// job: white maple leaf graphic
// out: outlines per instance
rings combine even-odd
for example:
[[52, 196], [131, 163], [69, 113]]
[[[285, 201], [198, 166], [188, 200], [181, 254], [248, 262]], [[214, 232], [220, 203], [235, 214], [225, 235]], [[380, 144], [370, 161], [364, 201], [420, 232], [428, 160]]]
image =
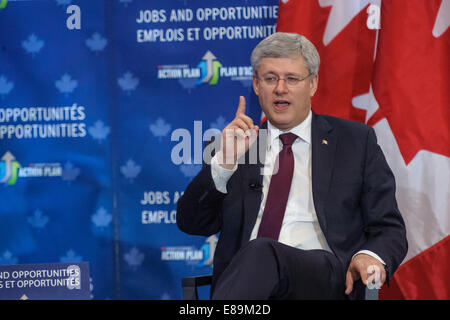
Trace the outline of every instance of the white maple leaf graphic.
[[325, 7], [332, 6], [328, 19], [326, 27], [323, 38], [323, 42], [325, 46], [329, 44], [350, 22], [353, 18], [357, 15], [370, 3], [380, 5], [380, 0], [344, 0], [346, 1], [338, 0], [318, 0], [321, 7]]

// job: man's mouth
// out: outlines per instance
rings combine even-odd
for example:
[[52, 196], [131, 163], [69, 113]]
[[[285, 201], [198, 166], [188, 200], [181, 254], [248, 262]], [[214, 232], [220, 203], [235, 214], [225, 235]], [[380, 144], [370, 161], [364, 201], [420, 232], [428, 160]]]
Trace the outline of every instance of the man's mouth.
[[289, 102], [285, 100], [275, 100], [273, 104], [276, 111], [283, 111], [287, 109], [290, 105], [290, 102]]

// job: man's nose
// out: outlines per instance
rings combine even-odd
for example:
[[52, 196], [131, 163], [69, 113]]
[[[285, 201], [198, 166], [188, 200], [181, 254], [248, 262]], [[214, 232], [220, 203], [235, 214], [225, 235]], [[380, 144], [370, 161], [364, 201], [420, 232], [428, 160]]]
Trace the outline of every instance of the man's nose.
[[274, 89], [274, 91], [276, 94], [280, 94], [287, 93], [288, 89], [286, 82], [284, 79], [279, 79]]

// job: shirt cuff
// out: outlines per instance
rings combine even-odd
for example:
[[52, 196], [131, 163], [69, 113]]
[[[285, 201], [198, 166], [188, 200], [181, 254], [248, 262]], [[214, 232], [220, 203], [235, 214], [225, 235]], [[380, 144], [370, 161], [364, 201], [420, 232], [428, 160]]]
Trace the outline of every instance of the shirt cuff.
[[352, 261], [353, 259], [356, 255], [357, 255], [361, 253], [366, 254], [376, 259], [382, 263], [383, 265], [387, 265], [386, 264], [378, 255], [373, 252], [369, 250], [361, 250], [359, 251], [355, 254], [352, 256]]
[[228, 181], [236, 170], [237, 170], [237, 162], [235, 165], [233, 169], [226, 169], [220, 166], [218, 162], [218, 157], [220, 150], [211, 160], [211, 173], [213, 180], [215, 186], [217, 190], [223, 193], [227, 193], [227, 191], [226, 186]]

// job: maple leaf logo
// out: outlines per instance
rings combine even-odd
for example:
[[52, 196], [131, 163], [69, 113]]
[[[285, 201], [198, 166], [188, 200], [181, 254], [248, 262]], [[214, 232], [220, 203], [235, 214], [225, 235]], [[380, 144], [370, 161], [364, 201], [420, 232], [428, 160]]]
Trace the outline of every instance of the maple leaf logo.
[[55, 81], [55, 85], [58, 90], [62, 93], [63, 93], [67, 96], [68, 94], [73, 92], [73, 91], [78, 85], [78, 81], [71, 78], [70, 74], [65, 73], [61, 78], [60, 80]]
[[62, 170], [62, 180], [70, 182], [75, 180], [78, 176], [80, 173], [80, 169], [76, 167], [69, 161], [70, 162], [66, 162], [63, 169]]
[[130, 2], [131, 4], [132, 0], [119, 0], [120, 3], [124, 4], [125, 7], [127, 7]]
[[9, 94], [9, 93], [14, 87], [14, 83], [10, 81], [8, 81], [6, 77], [2, 75], [0, 75], [0, 94], [3, 100], [4, 99], [5, 95]]
[[38, 210], [35, 210], [32, 216], [27, 219], [29, 224], [34, 228], [39, 229], [41, 229], [45, 227], [49, 220], [49, 217], [43, 214], [41, 210], [37, 209]]
[[139, 251], [136, 247], [133, 247], [129, 252], [124, 255], [124, 259], [130, 267], [134, 270], [138, 269], [136, 268], [140, 266], [141, 266], [143, 261], [145, 257], [145, 255]]
[[210, 128], [217, 129], [221, 131], [224, 129], [227, 124], [226, 119], [224, 117], [220, 115], [215, 121], [216, 122], [211, 123]]
[[104, 49], [108, 42], [107, 39], [103, 38], [100, 34], [96, 32], [91, 37], [86, 40], [86, 44], [89, 49], [97, 54]]
[[95, 214], [91, 216], [91, 220], [95, 226], [99, 228], [103, 228], [108, 227], [112, 220], [112, 215], [107, 212], [105, 208], [101, 207], [96, 211], [96, 213]]
[[202, 167], [202, 165], [198, 164], [184, 164], [180, 165], [180, 170], [186, 178], [191, 178], [197, 175], [200, 171]]
[[161, 295], [160, 299], [161, 297], [161, 300], [170, 300], [171, 298], [170, 294], [166, 292], [165, 292]]
[[66, 253], [65, 256], [61, 256], [60, 258], [60, 262], [66, 263], [75, 262], [82, 262], [82, 256], [77, 255], [77, 254], [73, 249], [69, 249]]
[[6, 250], [0, 257], [0, 265], [11, 265], [16, 264], [18, 263], [18, 259], [12, 255], [12, 253], [8, 250]]
[[136, 88], [139, 83], [139, 79], [133, 76], [132, 72], [127, 71], [124, 75], [117, 80], [118, 84], [121, 88], [123, 90], [129, 95], [131, 91], [135, 90]]
[[199, 81], [195, 78], [181, 78], [177, 81], [181, 84], [182, 88], [187, 90], [190, 95], [192, 89], [196, 88], [196, 82]]
[[43, 47], [45, 42], [43, 40], [39, 40], [37, 36], [35, 34], [31, 34], [28, 38], [27, 40], [22, 41], [22, 46], [28, 53], [32, 54], [32, 58], [34, 58], [36, 54], [40, 52], [40, 51]]
[[126, 165], [121, 166], [121, 168], [120, 169], [122, 174], [131, 182], [135, 179], [140, 172], [141, 171], [141, 167], [135, 163], [132, 159], [129, 159], [126, 164]]
[[95, 122], [94, 126], [89, 127], [88, 130], [89, 134], [96, 140], [100, 143], [107, 137], [110, 132], [110, 130], [109, 126], [105, 126], [105, 124], [100, 120], [99, 120]]
[[150, 130], [155, 137], [157, 137], [161, 142], [162, 137], [166, 137], [169, 132], [171, 128], [170, 124], [167, 124], [164, 119], [160, 118], [158, 118], [155, 122], [149, 126]]

